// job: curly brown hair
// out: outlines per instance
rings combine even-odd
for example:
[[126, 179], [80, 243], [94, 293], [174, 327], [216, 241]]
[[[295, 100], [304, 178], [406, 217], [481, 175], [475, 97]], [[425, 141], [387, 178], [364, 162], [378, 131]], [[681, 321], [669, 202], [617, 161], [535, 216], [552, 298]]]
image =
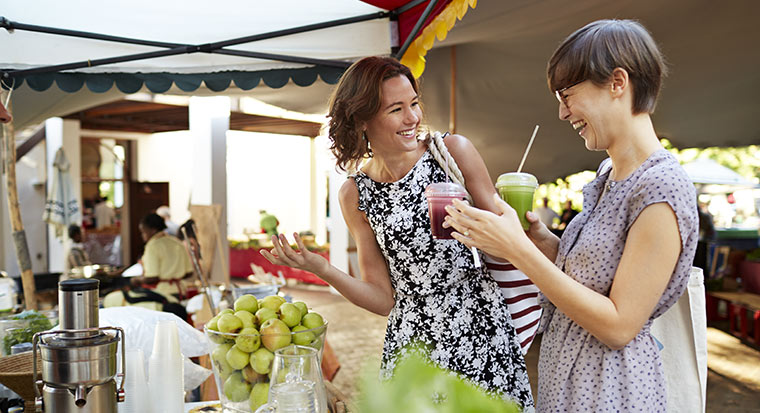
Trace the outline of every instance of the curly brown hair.
[[382, 82], [400, 75], [407, 77], [415, 92], [419, 94], [419, 85], [409, 69], [393, 58], [373, 56], [364, 58], [352, 64], [342, 76], [329, 101], [329, 130], [328, 135], [332, 143], [330, 148], [336, 158], [337, 167], [344, 171], [357, 166], [362, 160], [371, 155], [368, 141], [363, 138], [362, 125], [378, 113], [382, 100]]

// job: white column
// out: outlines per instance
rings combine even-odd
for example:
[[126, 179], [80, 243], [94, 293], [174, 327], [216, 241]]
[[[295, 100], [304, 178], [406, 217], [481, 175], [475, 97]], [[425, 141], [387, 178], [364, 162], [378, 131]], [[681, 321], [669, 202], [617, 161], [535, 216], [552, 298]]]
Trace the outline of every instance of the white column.
[[[46, 133], [47, 177], [46, 194], [52, 184], [53, 172], [53, 164], [57, 150], [62, 147], [70, 164], [69, 176], [73, 196], [78, 200], [81, 225], [81, 213], [83, 206], [81, 199], [81, 155], [80, 122], [76, 120], [66, 120], [59, 118], [50, 118], [45, 122]], [[65, 252], [65, 243], [55, 236], [55, 231], [48, 225], [48, 271], [53, 272], [62, 272], [64, 268]], [[66, 233], [63, 238], [68, 238]]]
[[191, 203], [195, 205], [205, 205], [218, 204], [222, 206], [221, 219], [219, 234], [223, 251], [217, 251], [219, 259], [215, 259], [211, 274], [211, 279], [223, 282], [228, 279], [229, 274], [223, 274], [221, 258], [225, 260], [229, 269], [229, 252], [227, 238], [228, 229], [227, 214], [227, 178], [226, 163], [227, 139], [226, 134], [229, 129], [230, 107], [230, 97], [191, 97], [189, 107], [189, 121], [194, 149], [193, 162], [193, 181], [191, 189]]
[[330, 252], [330, 263], [344, 272], [349, 273], [348, 261], [349, 263], [348, 250], [349, 236], [348, 229], [342, 214], [339, 201], [338, 194], [340, 188], [346, 180], [346, 173], [338, 172], [335, 168], [331, 168], [329, 178], [329, 218], [327, 221], [327, 227], [329, 232]]

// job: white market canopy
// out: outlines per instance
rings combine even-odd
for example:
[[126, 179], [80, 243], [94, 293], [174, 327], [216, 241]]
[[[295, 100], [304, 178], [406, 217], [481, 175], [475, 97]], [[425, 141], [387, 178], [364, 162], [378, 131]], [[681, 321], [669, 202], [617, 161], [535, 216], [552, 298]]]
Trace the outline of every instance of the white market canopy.
[[[357, 0], [286, 0], [268, 1], [220, 0], [212, 2], [196, 0], [174, 1], [133, 0], [96, 4], [88, 0], [54, 1], [6, 0], [0, 12], [10, 24], [17, 23], [24, 29], [0, 30], [0, 70], [24, 70], [75, 62], [96, 62], [102, 59], [117, 58], [115, 63], [93, 67], [76, 68], [54, 73], [25, 72], [14, 88], [13, 109], [17, 126], [23, 126], [91, 106], [142, 90], [157, 93], [170, 91], [193, 92], [203, 86], [201, 93], [220, 92], [232, 86], [243, 92], [262, 84], [276, 89], [291, 81], [305, 87], [320, 79], [334, 84], [351, 61], [364, 56], [391, 53], [391, 25], [387, 11]], [[108, 35], [113, 41], [28, 31], [29, 26]], [[149, 59], [118, 61], [121, 56], [142, 56]], [[194, 46], [206, 47], [207, 52], [188, 54]], [[310, 25], [324, 25], [322, 29], [308, 30]], [[146, 41], [145, 44], [132, 44], [135, 40]]]
[[757, 188], [760, 186], [748, 180], [731, 169], [723, 166], [710, 159], [699, 159], [685, 164], [683, 166], [693, 183], [697, 184], [701, 192], [712, 193], [729, 193], [737, 190]]

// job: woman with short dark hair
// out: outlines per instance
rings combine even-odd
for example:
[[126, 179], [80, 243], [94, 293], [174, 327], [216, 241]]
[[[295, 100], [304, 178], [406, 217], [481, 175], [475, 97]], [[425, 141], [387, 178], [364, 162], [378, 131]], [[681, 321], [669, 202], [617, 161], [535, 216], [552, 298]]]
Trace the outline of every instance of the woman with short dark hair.
[[547, 81], [559, 102], [559, 119], [569, 122], [584, 140], [588, 150], [605, 151], [610, 157], [601, 163], [595, 179], [583, 188], [583, 209], [567, 226], [560, 241], [530, 212], [526, 215], [532, 226], [525, 233], [513, 208], [496, 197], [500, 215], [455, 202], [456, 208], [449, 207], [449, 222], [456, 230], [454, 238], [512, 262], [541, 289], [544, 311], [540, 328], [543, 332], [539, 362], [538, 411], [589, 411], [665, 412], [667, 407], [666, 386], [658, 344], [650, 333], [651, 322], [674, 304], [687, 287], [698, 234], [695, 189], [679, 162], [660, 144], [649, 114], [653, 112], [665, 70], [663, 58], [648, 32], [639, 23], [628, 20], [604, 20], [593, 22], [570, 35], [558, 48], [548, 63]]

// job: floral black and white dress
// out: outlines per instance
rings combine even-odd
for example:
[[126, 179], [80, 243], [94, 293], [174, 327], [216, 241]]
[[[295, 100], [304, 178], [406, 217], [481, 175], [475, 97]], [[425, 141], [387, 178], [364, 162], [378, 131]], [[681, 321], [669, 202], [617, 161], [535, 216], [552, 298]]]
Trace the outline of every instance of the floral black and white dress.
[[476, 267], [471, 253], [466, 246], [455, 240], [436, 240], [432, 238], [427, 203], [423, 192], [429, 183], [446, 181], [445, 172], [427, 150], [411, 170], [399, 181], [388, 183], [374, 181], [361, 171], [354, 176], [359, 194], [358, 208], [366, 214], [379, 246], [387, 262], [391, 282], [395, 292], [395, 305], [389, 314], [380, 373], [387, 379], [391, 376], [398, 360], [404, 356], [409, 344], [424, 344], [429, 350], [429, 357], [440, 366], [460, 374], [484, 389], [532, 410], [533, 402], [525, 364], [503, 295], [485, 268]]

